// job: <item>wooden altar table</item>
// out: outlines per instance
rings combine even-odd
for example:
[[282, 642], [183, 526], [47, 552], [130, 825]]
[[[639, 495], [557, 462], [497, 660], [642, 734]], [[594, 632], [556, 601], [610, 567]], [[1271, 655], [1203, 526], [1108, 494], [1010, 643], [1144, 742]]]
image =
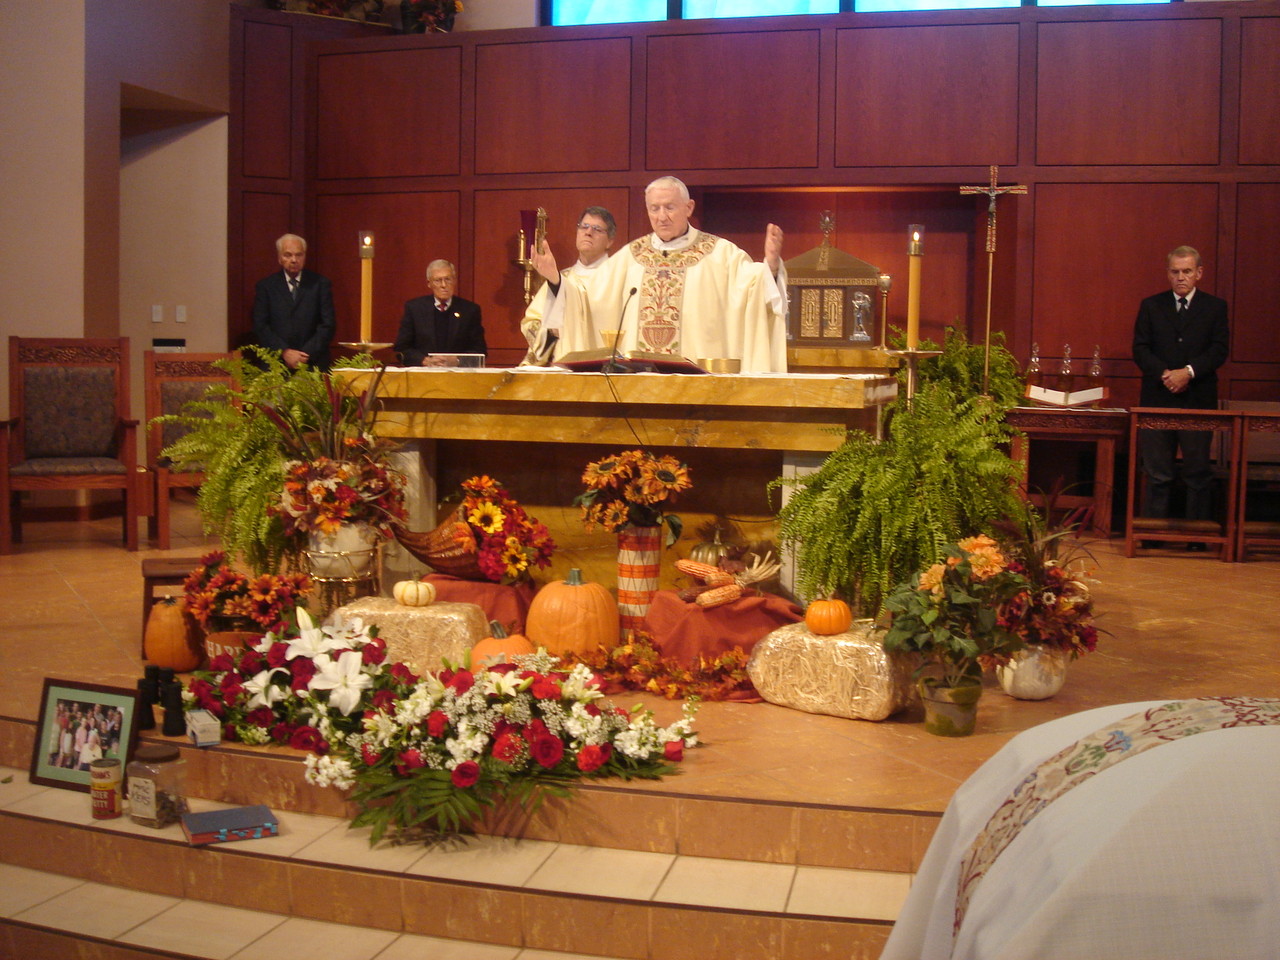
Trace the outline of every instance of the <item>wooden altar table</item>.
[[[576, 373], [545, 368], [450, 370], [388, 368], [379, 389], [387, 408], [379, 423], [379, 433], [391, 437], [636, 445], [631, 423], [643, 419], [650, 445], [661, 447], [702, 447], [827, 453], [840, 445], [844, 428], [876, 429], [876, 408], [897, 395], [894, 377], [872, 374], [787, 374], [705, 375]], [[340, 374], [358, 388], [368, 386], [372, 372], [345, 370]]]

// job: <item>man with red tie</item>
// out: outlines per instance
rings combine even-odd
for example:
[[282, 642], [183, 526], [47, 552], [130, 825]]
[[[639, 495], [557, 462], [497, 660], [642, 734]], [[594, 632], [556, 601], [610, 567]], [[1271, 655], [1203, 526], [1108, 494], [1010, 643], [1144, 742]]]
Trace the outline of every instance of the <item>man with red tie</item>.
[[426, 274], [432, 294], [408, 300], [394, 347], [404, 366], [434, 365], [429, 354], [486, 354], [487, 349], [479, 305], [455, 295], [457, 276], [453, 263], [438, 258], [429, 263]]
[[[1203, 271], [1201, 257], [1193, 247], [1180, 246], [1167, 255], [1167, 274], [1171, 290], [1143, 299], [1134, 327], [1133, 358], [1143, 373], [1139, 406], [1187, 409], [1215, 409], [1217, 405], [1217, 369], [1227, 360], [1229, 351], [1228, 310], [1226, 301], [1196, 288]], [[1212, 434], [1206, 431], [1170, 430], [1141, 430], [1139, 438], [1141, 460], [1148, 484], [1144, 515], [1168, 518], [1177, 449], [1182, 450], [1181, 476], [1186, 488], [1186, 516], [1191, 519], [1211, 519], [1212, 513], [1210, 450]]]

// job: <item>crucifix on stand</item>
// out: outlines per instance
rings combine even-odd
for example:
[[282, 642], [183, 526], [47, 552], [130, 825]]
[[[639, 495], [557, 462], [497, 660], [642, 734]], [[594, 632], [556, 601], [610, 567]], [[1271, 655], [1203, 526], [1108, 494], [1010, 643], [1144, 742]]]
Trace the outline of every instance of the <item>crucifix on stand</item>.
[[996, 247], [997, 199], [1001, 194], [1027, 194], [1028, 186], [1019, 184], [998, 186], [998, 165], [989, 166], [990, 180], [988, 186], [960, 186], [959, 190], [961, 195], [985, 194], [989, 199], [987, 226], [986, 247], [988, 271], [984, 345], [984, 361], [982, 391], [985, 395], [989, 388], [989, 365], [990, 353], [992, 296], [994, 259]]

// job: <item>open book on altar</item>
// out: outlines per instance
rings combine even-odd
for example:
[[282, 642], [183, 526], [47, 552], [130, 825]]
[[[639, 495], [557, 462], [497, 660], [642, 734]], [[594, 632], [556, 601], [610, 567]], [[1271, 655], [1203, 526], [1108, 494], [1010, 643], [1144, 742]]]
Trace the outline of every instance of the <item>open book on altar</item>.
[[593, 372], [622, 373], [645, 372], [692, 374], [705, 374], [709, 371], [688, 359], [668, 354], [660, 354], [638, 351], [619, 353], [603, 348], [568, 353], [553, 364], [577, 372]]

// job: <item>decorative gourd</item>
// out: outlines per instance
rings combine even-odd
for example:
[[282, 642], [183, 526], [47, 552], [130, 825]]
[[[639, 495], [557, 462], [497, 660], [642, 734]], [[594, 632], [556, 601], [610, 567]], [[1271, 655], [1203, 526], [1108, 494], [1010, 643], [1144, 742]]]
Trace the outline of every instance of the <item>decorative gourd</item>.
[[419, 580], [404, 580], [396, 583], [393, 587], [393, 596], [397, 603], [407, 606], [428, 606], [436, 600], [437, 593], [435, 585], [431, 582]]
[[805, 623], [811, 632], [818, 635], [834, 635], [846, 632], [852, 624], [852, 611], [845, 601], [833, 597], [811, 602], [805, 613]]
[[498, 621], [490, 621], [491, 635], [477, 642], [471, 650], [470, 661], [471, 669], [475, 670], [502, 662], [510, 662], [514, 655], [535, 653], [535, 649], [526, 636], [518, 634], [508, 634]]
[[572, 568], [565, 580], [548, 583], [535, 594], [526, 618], [526, 632], [531, 643], [557, 656], [569, 654], [583, 655], [594, 654], [599, 646], [611, 651], [618, 643], [620, 634], [620, 620], [617, 602], [607, 588], [598, 583], [583, 581], [579, 568]]
[[203, 656], [203, 648], [198, 635], [198, 629], [194, 619], [187, 611], [185, 600], [175, 597], [167, 597], [160, 600], [151, 607], [144, 632], [144, 656], [149, 662], [163, 668], [170, 668], [177, 672], [188, 672], [199, 666]]
[[712, 542], [701, 542], [697, 544], [690, 550], [689, 560], [714, 566], [718, 564], [721, 558], [725, 556], [729, 548], [721, 542], [721, 531], [717, 528]]

